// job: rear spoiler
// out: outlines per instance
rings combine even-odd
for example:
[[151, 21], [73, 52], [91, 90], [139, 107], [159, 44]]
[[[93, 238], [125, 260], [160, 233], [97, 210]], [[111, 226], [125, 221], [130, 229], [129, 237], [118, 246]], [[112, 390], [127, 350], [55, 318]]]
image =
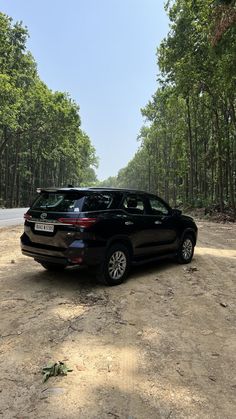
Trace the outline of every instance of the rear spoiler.
[[36, 189], [37, 193], [46, 192], [66, 192], [75, 191], [79, 191], [88, 190], [85, 188], [78, 188], [74, 187], [72, 188], [38, 188]]

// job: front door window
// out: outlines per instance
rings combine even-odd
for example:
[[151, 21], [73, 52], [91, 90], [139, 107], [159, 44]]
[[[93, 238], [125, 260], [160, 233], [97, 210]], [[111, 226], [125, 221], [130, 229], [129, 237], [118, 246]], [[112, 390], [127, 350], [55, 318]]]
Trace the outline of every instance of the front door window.
[[150, 198], [149, 203], [150, 201], [151, 213], [153, 215], [159, 215], [161, 216], [168, 215], [169, 211], [165, 204], [160, 200], [157, 198]]

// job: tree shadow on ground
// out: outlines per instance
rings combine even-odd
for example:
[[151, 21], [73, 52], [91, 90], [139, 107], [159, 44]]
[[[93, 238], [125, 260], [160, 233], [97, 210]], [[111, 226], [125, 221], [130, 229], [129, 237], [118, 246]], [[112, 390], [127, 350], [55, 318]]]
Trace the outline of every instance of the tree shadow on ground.
[[[47, 272], [33, 261], [26, 263], [26, 259], [22, 258], [6, 272], [6, 278], [9, 282], [5, 295], [7, 304], [11, 297], [15, 301], [11, 308], [4, 312], [2, 319], [7, 325], [9, 336], [2, 340], [1, 357], [4, 387], [0, 396], [6, 395], [1, 405], [6, 419], [13, 417], [62, 419], [87, 418], [117, 418], [150, 419], [186, 417], [226, 417], [225, 410], [228, 405], [227, 418], [234, 410], [233, 387], [231, 387], [235, 367], [230, 317], [233, 313], [231, 306], [226, 317], [226, 308], [221, 306], [212, 292], [222, 288], [220, 276], [209, 278], [203, 269], [214, 270], [213, 262], [226, 263], [215, 267], [219, 270], [227, 268], [227, 259], [212, 257], [208, 266], [204, 255], [196, 255], [192, 266], [197, 266], [201, 270], [188, 279], [183, 267], [169, 260], [147, 264], [133, 268], [127, 281], [122, 286], [109, 288], [98, 283], [93, 273], [86, 269], [69, 269], [56, 274]], [[49, 360], [63, 360], [75, 370], [66, 377], [55, 377], [43, 385], [39, 369]], [[230, 292], [232, 281], [224, 282], [224, 291]]]

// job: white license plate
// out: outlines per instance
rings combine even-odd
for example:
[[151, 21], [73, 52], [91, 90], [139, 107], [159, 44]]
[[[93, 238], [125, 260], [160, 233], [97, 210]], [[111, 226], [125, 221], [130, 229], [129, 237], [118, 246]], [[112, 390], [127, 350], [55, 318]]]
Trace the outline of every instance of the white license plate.
[[36, 222], [35, 226], [35, 230], [40, 231], [49, 232], [53, 232], [54, 230], [54, 225], [38, 223], [38, 225]]

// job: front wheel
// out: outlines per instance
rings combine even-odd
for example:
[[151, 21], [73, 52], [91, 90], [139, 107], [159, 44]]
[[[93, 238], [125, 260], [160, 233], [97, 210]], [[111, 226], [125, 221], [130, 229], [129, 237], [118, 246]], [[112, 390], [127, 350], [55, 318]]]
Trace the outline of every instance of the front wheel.
[[97, 276], [98, 280], [108, 285], [113, 286], [121, 284], [127, 276], [130, 268], [130, 255], [128, 250], [125, 246], [121, 244], [117, 244], [110, 247], [108, 250], [103, 263], [100, 267], [98, 271]]
[[181, 244], [178, 250], [178, 254], [177, 257], [179, 263], [184, 264], [190, 263], [192, 259], [194, 252], [194, 245], [195, 245], [193, 237], [190, 235], [186, 235], [183, 239]]

